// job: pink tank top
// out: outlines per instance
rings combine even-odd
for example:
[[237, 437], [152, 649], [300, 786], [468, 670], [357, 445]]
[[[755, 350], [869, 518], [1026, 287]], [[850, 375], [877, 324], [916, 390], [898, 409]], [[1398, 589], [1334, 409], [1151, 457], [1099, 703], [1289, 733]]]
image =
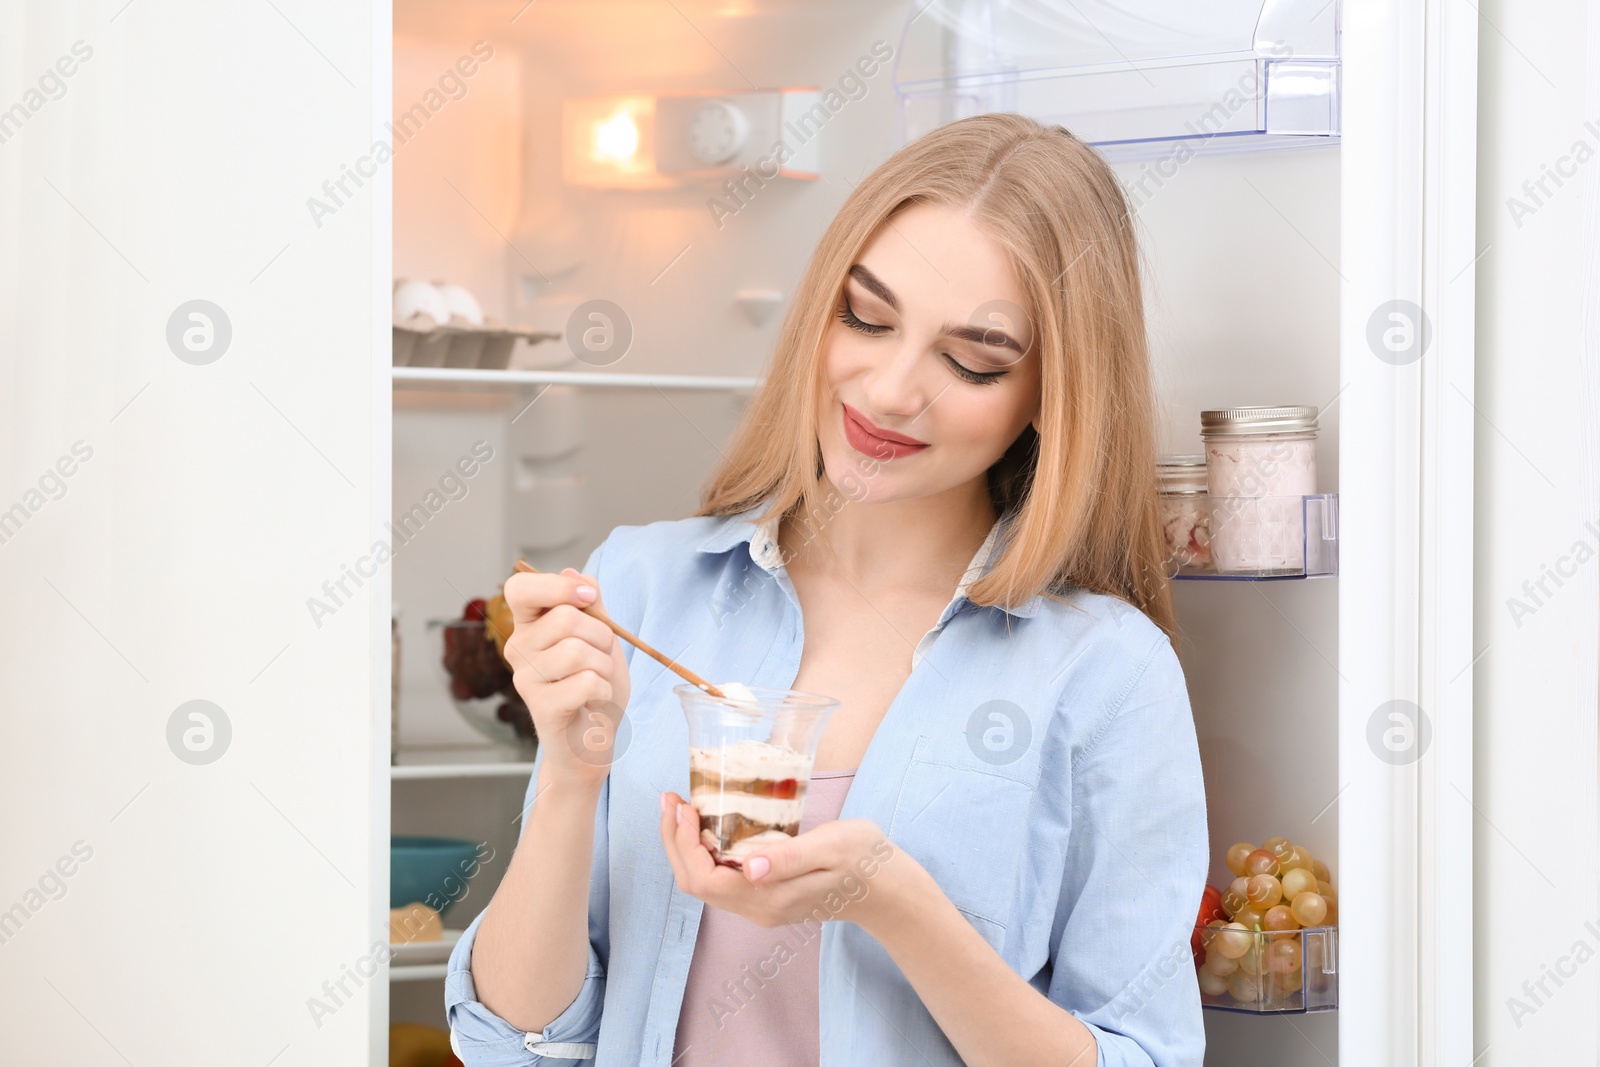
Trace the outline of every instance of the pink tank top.
[[[676, 1032], [672, 1067], [717, 1067], [734, 1062], [743, 1067], [816, 1067], [820, 1060], [819, 997], [820, 924], [810, 921], [767, 929], [724, 909], [704, 907]], [[799, 828], [802, 834], [820, 823], [838, 818], [855, 770], [813, 772]]]

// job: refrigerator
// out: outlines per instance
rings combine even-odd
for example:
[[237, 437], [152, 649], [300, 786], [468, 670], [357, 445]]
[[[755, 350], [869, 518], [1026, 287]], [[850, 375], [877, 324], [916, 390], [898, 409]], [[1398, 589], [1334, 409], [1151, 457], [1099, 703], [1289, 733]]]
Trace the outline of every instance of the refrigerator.
[[[1516, 956], [1520, 936], [1488, 910], [1519, 899], [1484, 868], [1517, 861], [1522, 832], [1500, 828], [1473, 781], [1486, 770], [1501, 795], [1539, 780], [1527, 756], [1505, 767], [1473, 740], [1489, 713], [1472, 686], [1515, 575], [1538, 575], [1537, 545], [1504, 570], [1486, 567], [1474, 531], [1506, 536], [1484, 511], [1518, 507], [1501, 443], [1528, 439], [1488, 421], [1475, 267], [1518, 221], [1497, 200], [1542, 158], [1527, 147], [1513, 181], [1479, 157], [1504, 69], [1481, 58], [1487, 32], [1505, 64], [1509, 36], [1469, 4], [1294, 0], [1169, 2], [470, 0], [225, 6], [119, 3], [27, 5], [0, 19], [22, 117], [0, 127], [0, 185], [17, 254], [5, 257], [14, 481], [66, 470], [0, 545], [10, 597], [42, 603], [48, 628], [7, 621], [18, 664], [61, 664], [61, 640], [81, 650], [81, 666], [15, 672], [5, 691], [19, 751], [1, 787], [17, 812], [14, 893], [24, 910], [0, 951], [13, 1001], [90, 1050], [80, 1062], [205, 1062], [229, 1042], [239, 1062], [386, 1063], [400, 1029], [444, 1027], [444, 953], [491, 897], [517, 840], [532, 751], [501, 696], [466, 695], [449, 664], [518, 558], [544, 571], [579, 566], [615, 526], [688, 516], [760, 380], [809, 252], [855, 182], [907, 141], [967, 114], [1009, 110], [1068, 127], [1103, 154], [1125, 187], [1138, 232], [1162, 454], [1202, 454], [1201, 411], [1268, 404], [1315, 407], [1316, 494], [1304, 500], [1303, 561], [1284, 574], [1176, 574], [1177, 640], [1206, 776], [1212, 886], [1229, 888], [1228, 848], [1285, 835], [1328, 866], [1339, 910], [1302, 995], [1261, 1011], [1221, 994], [1206, 997], [1207, 1064], [1518, 1064], [1526, 1050], [1593, 1048], [1576, 992], [1528, 1026], [1507, 999], [1578, 934], [1570, 922]], [[1574, 638], [1555, 702], [1579, 709], [1556, 800], [1584, 836], [1593, 828], [1593, 574], [1582, 569], [1545, 623]], [[443, 940], [394, 945], [390, 921], [399, 851], [441, 836], [470, 846], [473, 871], [442, 888]], [[1593, 375], [1572, 381], [1572, 503], [1556, 526], [1592, 512]], [[1562, 880], [1533, 890], [1595, 912], [1591, 841]], [[34, 909], [24, 896], [61, 855], [79, 871]], [[1574, 114], [1583, 64], [1569, 55], [1558, 79]], [[1588, 276], [1576, 225], [1565, 263]], [[43, 717], [65, 701], [106, 713]], [[1502, 670], [1543, 671], [1530, 649]], [[1527, 289], [1493, 305], [1513, 317]], [[63, 1038], [20, 1037], [35, 1054]]]

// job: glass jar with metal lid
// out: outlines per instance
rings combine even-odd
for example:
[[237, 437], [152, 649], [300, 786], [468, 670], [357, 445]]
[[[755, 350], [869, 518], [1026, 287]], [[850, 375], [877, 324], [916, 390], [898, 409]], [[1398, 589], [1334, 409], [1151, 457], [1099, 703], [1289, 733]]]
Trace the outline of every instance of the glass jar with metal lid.
[[1164, 532], [1168, 549], [1169, 574], [1211, 570], [1210, 527], [1210, 511], [1207, 492], [1207, 465], [1205, 454], [1163, 455], [1157, 462], [1158, 486]]
[[1290, 405], [1267, 407], [1239, 407], [1202, 411], [1201, 430], [1206, 449], [1207, 486], [1211, 504], [1211, 548], [1216, 569], [1228, 573], [1292, 573], [1304, 566], [1303, 496], [1316, 494], [1315, 449], [1318, 409], [1311, 406]]

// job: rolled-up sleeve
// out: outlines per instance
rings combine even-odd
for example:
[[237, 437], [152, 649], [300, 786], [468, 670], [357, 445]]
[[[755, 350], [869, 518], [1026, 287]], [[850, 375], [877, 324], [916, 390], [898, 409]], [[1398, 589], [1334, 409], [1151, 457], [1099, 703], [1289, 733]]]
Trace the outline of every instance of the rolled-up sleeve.
[[1196, 734], [1181, 666], [1165, 634], [1146, 655], [1136, 678], [1072, 766], [1072, 828], [1061, 896], [1052, 932], [1050, 997], [1090, 1027], [1098, 1043], [1098, 1067], [1201, 1067], [1205, 1041], [1201, 1002], [1190, 950], [1190, 938], [1209, 867], [1204, 788]]
[[[605, 969], [609, 954], [609, 910], [608, 821], [610, 777], [602, 785], [596, 811], [588, 913], [589, 939], [586, 973], [576, 999], [539, 1033], [526, 1033], [488, 1009], [478, 999], [470, 967], [473, 945], [486, 908], [469, 925], [450, 955], [445, 982], [445, 1005], [452, 1049], [467, 1067], [522, 1067], [526, 1065], [584, 1065], [594, 1061], [605, 992]], [[544, 748], [538, 748], [522, 808], [524, 834], [535, 797]], [[599, 568], [603, 543], [590, 557], [583, 570], [605, 584]]]

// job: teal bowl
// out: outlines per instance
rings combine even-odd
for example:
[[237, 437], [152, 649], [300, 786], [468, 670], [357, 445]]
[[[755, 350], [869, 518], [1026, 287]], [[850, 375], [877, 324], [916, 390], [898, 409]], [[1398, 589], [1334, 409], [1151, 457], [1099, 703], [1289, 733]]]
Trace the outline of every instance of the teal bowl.
[[464, 839], [407, 835], [391, 835], [391, 881], [390, 908], [398, 908], [414, 902], [421, 902], [444, 914], [466, 894], [468, 883], [481, 867], [475, 843]]

